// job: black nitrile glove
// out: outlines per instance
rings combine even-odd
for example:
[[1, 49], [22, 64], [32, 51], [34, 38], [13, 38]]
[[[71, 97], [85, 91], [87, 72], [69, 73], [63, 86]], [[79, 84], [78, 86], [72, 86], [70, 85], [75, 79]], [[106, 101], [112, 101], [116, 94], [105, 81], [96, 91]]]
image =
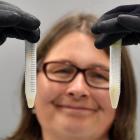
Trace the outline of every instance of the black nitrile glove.
[[39, 40], [40, 36], [40, 29], [39, 31], [40, 22], [37, 18], [23, 11], [19, 8], [13, 5], [6, 2], [0, 1], [0, 46], [5, 41], [7, 37], [15, 38], [23, 40], [27, 40], [33, 43], [35, 43]]
[[95, 42], [95, 46], [98, 48], [104, 48], [109, 46], [118, 40], [122, 38], [122, 45], [129, 45], [136, 44], [140, 43], [140, 5], [138, 4], [134, 5], [126, 5], [120, 6], [109, 11], [104, 14], [97, 22], [93, 27], [92, 30], [93, 33], [98, 35], [98, 36]]

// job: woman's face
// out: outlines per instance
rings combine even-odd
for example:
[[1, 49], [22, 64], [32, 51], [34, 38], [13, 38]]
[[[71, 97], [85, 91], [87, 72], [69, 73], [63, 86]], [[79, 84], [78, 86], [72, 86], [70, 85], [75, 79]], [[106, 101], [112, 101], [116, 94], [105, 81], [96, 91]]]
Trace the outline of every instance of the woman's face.
[[[115, 111], [111, 107], [109, 96], [109, 91], [106, 89], [95, 88], [88, 85], [82, 73], [78, 73], [72, 81], [67, 83], [54, 82], [46, 78], [46, 76], [43, 71], [38, 73], [37, 80], [37, 94], [35, 104], [37, 118], [41, 126], [43, 137], [48, 140], [51, 139], [62, 139], [60, 140], [67, 139], [80, 140], [84, 139], [89, 140], [103, 140], [107, 139], [109, 129], [115, 117]], [[46, 57], [44, 62], [57, 61], [63, 61], [70, 62], [78, 67], [82, 69], [86, 69], [92, 66], [96, 67], [97, 71], [103, 68], [109, 69], [109, 59], [103, 50], [99, 50], [94, 47], [94, 40], [91, 36], [78, 32], [72, 32], [65, 36], [58, 42], [55, 45]]]

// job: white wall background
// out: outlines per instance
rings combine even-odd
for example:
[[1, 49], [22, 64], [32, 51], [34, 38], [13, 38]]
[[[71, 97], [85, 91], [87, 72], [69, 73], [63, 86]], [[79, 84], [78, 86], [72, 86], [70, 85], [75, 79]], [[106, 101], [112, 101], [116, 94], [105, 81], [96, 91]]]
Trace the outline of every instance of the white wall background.
[[[19, 92], [23, 74], [24, 70], [24, 43], [25, 42], [14, 39], [7, 39], [7, 41], [1, 46], [0, 47], [0, 137], [4, 137], [11, 134], [13, 132], [17, 125], [19, 121], [20, 115], [20, 105], [19, 96], [20, 92]], [[70, 11], [84, 11], [93, 13], [97, 15], [97, 16], [101, 16], [102, 14], [108, 10], [113, 8], [119, 5], [128, 4], [133, 4], [140, 3], [140, 0], [104, 0], [3, 0], [16, 5], [22, 9], [34, 15], [40, 19], [41, 21], [41, 38], [46, 31], [56, 20], [57, 19], [66, 13]], [[140, 90], [140, 48], [135, 46], [131, 46], [133, 47], [130, 47], [130, 53], [132, 57], [138, 87], [138, 95]], [[140, 119], [138, 119], [137, 123], [137, 138], [139, 138], [140, 136], [140, 126], [138, 126], [139, 123], [140, 125]], [[140, 118], [140, 96], [139, 94], [138, 96], [138, 118]]]

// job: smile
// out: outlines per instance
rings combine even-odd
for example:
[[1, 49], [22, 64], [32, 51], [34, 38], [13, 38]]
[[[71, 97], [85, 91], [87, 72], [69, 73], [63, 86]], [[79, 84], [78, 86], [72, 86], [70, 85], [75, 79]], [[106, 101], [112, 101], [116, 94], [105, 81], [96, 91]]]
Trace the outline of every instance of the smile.
[[97, 109], [93, 109], [79, 106], [65, 105], [55, 105], [57, 109], [62, 110], [60, 111], [64, 111], [68, 113], [74, 113], [75, 115], [75, 113], [80, 115], [83, 114], [89, 114], [97, 111]]

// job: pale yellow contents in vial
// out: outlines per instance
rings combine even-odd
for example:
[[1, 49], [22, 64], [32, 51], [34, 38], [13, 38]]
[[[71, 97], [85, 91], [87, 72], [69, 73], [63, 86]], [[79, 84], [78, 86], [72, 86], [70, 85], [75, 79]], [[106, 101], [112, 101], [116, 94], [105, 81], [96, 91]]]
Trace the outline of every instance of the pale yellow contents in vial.
[[117, 108], [119, 99], [119, 95], [120, 91], [118, 85], [113, 85], [112, 87], [111, 85], [110, 91], [110, 95], [112, 108], [116, 109]]
[[33, 108], [34, 106], [34, 98], [32, 97], [27, 97], [27, 103], [29, 108]]

